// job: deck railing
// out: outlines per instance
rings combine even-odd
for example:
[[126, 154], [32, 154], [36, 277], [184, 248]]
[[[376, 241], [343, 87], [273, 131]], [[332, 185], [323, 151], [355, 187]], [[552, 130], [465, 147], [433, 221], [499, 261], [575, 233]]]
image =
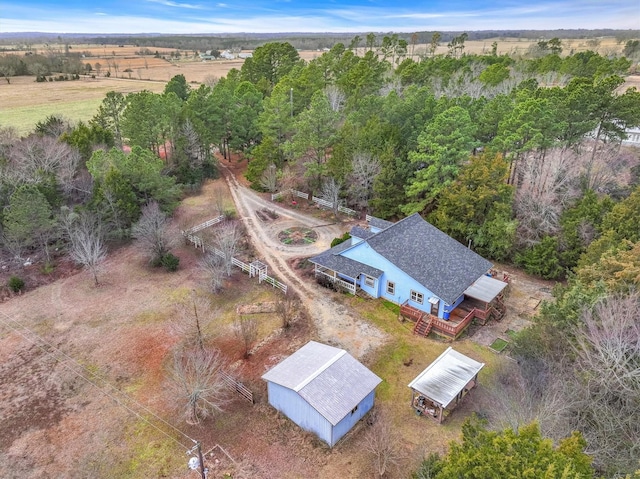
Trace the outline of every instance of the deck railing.
[[476, 316], [477, 309], [475, 308], [467, 314], [462, 321], [454, 325], [440, 319], [434, 322], [433, 329], [437, 332], [438, 330], [455, 339], [466, 329]]
[[320, 275], [341, 288], [346, 290], [352, 294], [356, 295], [356, 285], [352, 283], [348, 282], [329, 274], [322, 270], [316, 268], [315, 272], [316, 276]]

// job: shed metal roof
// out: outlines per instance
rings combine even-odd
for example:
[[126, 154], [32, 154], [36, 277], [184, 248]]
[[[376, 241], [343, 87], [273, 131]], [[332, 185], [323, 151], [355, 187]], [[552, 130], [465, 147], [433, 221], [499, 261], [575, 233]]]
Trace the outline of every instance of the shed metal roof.
[[465, 295], [488, 303], [494, 300], [502, 291], [507, 285], [505, 282], [483, 275], [468, 288], [464, 292]]
[[464, 388], [478, 373], [485, 365], [460, 353], [449, 347], [407, 386], [446, 408]]
[[263, 375], [263, 379], [294, 390], [334, 426], [358, 405], [382, 380], [344, 350], [316, 342], [311, 341]]

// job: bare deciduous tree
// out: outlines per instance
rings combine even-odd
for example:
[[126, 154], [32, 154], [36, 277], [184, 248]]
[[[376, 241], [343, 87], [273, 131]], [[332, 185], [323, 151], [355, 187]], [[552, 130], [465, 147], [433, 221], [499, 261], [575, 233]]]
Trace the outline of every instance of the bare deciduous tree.
[[203, 84], [209, 87], [210, 88], [214, 88], [217, 83], [219, 82], [219, 78], [213, 75], [206, 75], [203, 80]]
[[188, 118], [181, 127], [181, 132], [186, 141], [186, 152], [190, 159], [190, 166], [195, 169], [201, 169], [206, 157], [206, 153], [203, 149], [199, 134], [198, 134], [190, 120]]
[[230, 399], [229, 388], [220, 373], [224, 366], [223, 358], [219, 350], [215, 349], [203, 350], [195, 349], [193, 350], [184, 350], [174, 353], [173, 362], [169, 373], [173, 392], [183, 410], [184, 417], [189, 424], [199, 424], [201, 420], [221, 412], [224, 406]]
[[276, 313], [281, 320], [283, 329], [288, 329], [291, 325], [300, 308], [300, 302], [295, 293], [289, 291], [278, 297], [275, 307]]
[[226, 222], [216, 226], [213, 235], [213, 245], [220, 253], [219, 255], [222, 259], [227, 276], [231, 276], [233, 266], [232, 259], [238, 252], [242, 236], [239, 230], [235, 224], [230, 222]]
[[214, 293], [221, 291], [223, 286], [225, 274], [225, 269], [222, 258], [209, 250], [200, 263], [200, 268], [208, 276], [209, 290]]
[[104, 233], [101, 220], [87, 212], [79, 214], [73, 213], [66, 210], [61, 216], [61, 220], [62, 226], [69, 241], [69, 253], [74, 262], [81, 265], [92, 274], [96, 286], [100, 285], [98, 277], [102, 265], [107, 256], [107, 249], [104, 240]]
[[335, 85], [330, 85], [325, 88], [325, 94], [329, 102], [330, 107], [334, 112], [338, 112], [342, 110], [344, 106], [346, 99], [346, 95]]
[[245, 317], [239, 316], [234, 321], [233, 325], [234, 333], [237, 339], [242, 342], [244, 350], [244, 357], [245, 359], [249, 357], [249, 352], [253, 343], [256, 341], [258, 334], [258, 323], [255, 317]]
[[205, 342], [209, 335], [209, 329], [218, 313], [211, 310], [211, 305], [208, 299], [192, 291], [186, 301], [176, 305], [176, 316], [171, 324], [171, 331], [190, 347], [192, 346], [204, 351], [205, 347]]
[[260, 185], [267, 191], [272, 193], [276, 191], [277, 187], [277, 183], [278, 177], [276, 165], [272, 164], [265, 169], [260, 179]]
[[400, 451], [400, 435], [394, 428], [388, 416], [380, 412], [372, 411], [374, 423], [367, 432], [364, 447], [373, 457], [375, 472], [378, 477], [383, 477], [388, 470], [393, 466], [398, 464], [401, 458]]
[[142, 249], [149, 257], [152, 263], [159, 261], [175, 245], [177, 236], [175, 231], [171, 228], [169, 219], [161, 209], [156, 201], [151, 201], [142, 208], [142, 214], [140, 219], [132, 226], [132, 236], [137, 239], [139, 244]]
[[298, 189], [300, 184], [300, 178], [291, 167], [285, 166], [281, 172], [278, 182], [280, 192], [281, 191], [289, 191], [293, 189]]
[[0, 170], [2, 177], [14, 184], [29, 183], [40, 183], [49, 175], [54, 176], [63, 189], [64, 193], [69, 193], [73, 187], [73, 182], [80, 160], [80, 155], [77, 149], [50, 136], [42, 136], [32, 135], [14, 144], [8, 153], [7, 164]]
[[588, 444], [588, 452], [593, 454], [596, 464], [616, 472], [631, 472], [637, 468], [637, 459], [640, 455], [640, 423], [637, 415], [640, 408], [640, 322], [640, 297], [636, 292], [629, 295], [606, 298], [582, 314], [583, 325], [575, 331], [577, 360], [572, 389], [566, 397], [579, 399], [565, 430], [574, 429], [581, 430]]
[[556, 149], [532, 152], [524, 156], [518, 163], [517, 178], [519, 184], [514, 202], [514, 207], [519, 223], [517, 236], [520, 244], [527, 246], [536, 245], [544, 236], [554, 236], [558, 231], [560, 217], [564, 209], [579, 194], [578, 181], [581, 171], [580, 162], [569, 149], [554, 148]]
[[349, 190], [350, 196], [354, 204], [360, 208], [367, 208], [370, 199], [373, 193], [373, 186], [375, 179], [381, 170], [381, 164], [379, 160], [367, 152], [359, 152], [354, 154], [352, 161], [352, 171], [349, 178]]
[[321, 192], [319, 196], [322, 199], [332, 204], [332, 210], [335, 216], [337, 217], [339, 209], [343, 202], [340, 197], [340, 193], [342, 185], [332, 177], [323, 183]]
[[222, 185], [216, 185], [213, 189], [212, 196], [214, 207], [219, 215], [224, 214], [227, 203], [227, 189]]

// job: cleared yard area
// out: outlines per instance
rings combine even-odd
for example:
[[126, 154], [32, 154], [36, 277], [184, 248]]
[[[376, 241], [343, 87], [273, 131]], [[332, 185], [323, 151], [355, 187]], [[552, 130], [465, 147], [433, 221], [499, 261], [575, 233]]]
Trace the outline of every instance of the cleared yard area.
[[[0, 307], [0, 417], [9, 418], [0, 428], [0, 477], [46, 477], [187, 477], [185, 449], [190, 442], [172, 427], [152, 417], [151, 411], [189, 436], [202, 441], [205, 452], [219, 443], [236, 461], [236, 465], [218, 453], [206, 459], [217, 474], [243, 471], [234, 477], [270, 478], [329, 477], [373, 477], [372, 458], [364, 447], [368, 424], [362, 421], [332, 450], [268, 406], [262, 374], [308, 341], [317, 338], [313, 324], [303, 315], [289, 330], [281, 331], [278, 317], [267, 308], [254, 314], [259, 323], [259, 338], [248, 361], [242, 358], [243, 349], [230, 328], [240, 305], [268, 305], [277, 299], [275, 290], [235, 271], [222, 294], [209, 296], [216, 313], [210, 345], [218, 346], [228, 359], [234, 374], [255, 393], [255, 406], [237, 397], [223, 414], [198, 426], [187, 425], [176, 410], [177, 398], [169, 396], [167, 369], [178, 339], [170, 333], [175, 304], [184, 300], [193, 289], [203, 290], [205, 278], [197, 265], [201, 252], [184, 245], [174, 251], [181, 260], [179, 271], [173, 274], [150, 268], [133, 245], [114, 250], [107, 261], [100, 288], [94, 287], [88, 274], [81, 272], [5, 301]], [[389, 342], [363, 359], [384, 381], [378, 389], [377, 408], [387, 410], [401, 436], [402, 463], [388, 477], [406, 477], [428, 451], [444, 451], [449, 441], [458, 437], [463, 419], [473, 411], [481, 411], [496, 363], [504, 359], [468, 340], [457, 342], [455, 348], [487, 364], [477, 387], [443, 426], [417, 416], [409, 405], [410, 393], [406, 385], [449, 345], [443, 342], [412, 336], [408, 324], [398, 322], [396, 312], [383, 303], [335, 294], [337, 316], [346, 309], [390, 334]], [[201, 194], [185, 199], [177, 212], [176, 225], [195, 225], [213, 210], [213, 187], [224, 184], [219, 180], [206, 184]], [[99, 385], [97, 389], [75, 373], [81, 365], [83, 375]], [[125, 392], [133, 401], [124, 401], [115, 391]], [[68, 356], [52, 355], [51, 345]], [[31, 332], [47, 341], [45, 347]], [[142, 417], [132, 414], [127, 408], [138, 412]]]

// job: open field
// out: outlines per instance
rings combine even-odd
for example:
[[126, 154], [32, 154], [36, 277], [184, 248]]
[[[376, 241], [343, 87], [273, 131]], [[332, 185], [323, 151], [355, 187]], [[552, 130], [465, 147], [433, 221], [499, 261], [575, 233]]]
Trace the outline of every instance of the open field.
[[[108, 91], [135, 92], [145, 89], [155, 92], [161, 92], [166, 82], [175, 75], [182, 74], [195, 87], [210, 77], [224, 77], [232, 68], [241, 69], [244, 60], [217, 60], [204, 62], [195, 58], [193, 51], [181, 51], [181, 60], [171, 59], [169, 55], [174, 49], [149, 49], [165, 58], [157, 58], [152, 55], [138, 55], [139, 47], [124, 46], [72, 45], [72, 51], [86, 52], [85, 63], [90, 63], [97, 78], [84, 78], [80, 81], [36, 83], [33, 77], [13, 77], [10, 85], [0, 81], [0, 126], [15, 126], [22, 135], [32, 130], [36, 122], [51, 114], [60, 114], [73, 121], [89, 120]], [[464, 52], [481, 54], [488, 53], [494, 40], [498, 43], [498, 54], [525, 55], [530, 46], [535, 44], [537, 40], [506, 38], [497, 38], [480, 41], [466, 41]], [[591, 40], [579, 39], [563, 40], [564, 54], [592, 49], [604, 54], [620, 53], [623, 47], [613, 38], [601, 38], [596, 46]], [[300, 56], [307, 61], [319, 57], [323, 51], [301, 51]], [[409, 52], [416, 56], [426, 53], [427, 45], [409, 46]], [[446, 43], [438, 48], [437, 54], [447, 54]], [[637, 85], [637, 77], [630, 79], [630, 86]], [[365, 48], [360, 47], [357, 54], [365, 54]], [[104, 77], [109, 70], [112, 75], [108, 78]], [[14, 54], [22, 54], [25, 52], [8, 52]]]
[[13, 77], [10, 84], [4, 82], [0, 83], [0, 127], [12, 126], [18, 129], [19, 133], [25, 134], [32, 130], [37, 122], [52, 114], [58, 114], [75, 122], [88, 120], [95, 115], [97, 109], [107, 92], [112, 91], [127, 93], [148, 90], [158, 93], [164, 89], [164, 82], [137, 81], [112, 78], [101, 78], [97, 79], [85, 78], [73, 81], [50, 82], [36, 83], [34, 77]]

